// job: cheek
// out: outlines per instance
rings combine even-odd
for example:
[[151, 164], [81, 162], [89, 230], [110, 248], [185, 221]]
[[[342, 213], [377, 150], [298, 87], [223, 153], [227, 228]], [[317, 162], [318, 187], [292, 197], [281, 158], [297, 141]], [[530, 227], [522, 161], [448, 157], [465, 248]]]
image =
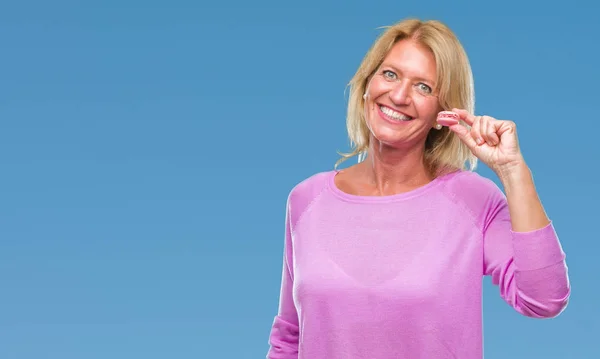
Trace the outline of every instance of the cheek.
[[415, 102], [415, 106], [418, 112], [419, 117], [424, 120], [430, 121], [434, 121], [441, 109], [436, 99], [432, 98], [426, 98]]
[[378, 115], [377, 110], [375, 105], [371, 103], [367, 103], [364, 114], [365, 118], [365, 122], [368, 128], [372, 133], [373, 131], [373, 127], [376, 123], [377, 122], [376, 118]]
[[384, 93], [390, 90], [388, 84], [387, 84], [380, 79], [380, 78], [376, 76], [372, 79], [368, 85], [368, 91], [372, 99], [373, 98], [377, 98]]
[[389, 124], [382, 120], [379, 116], [379, 112], [377, 106], [373, 104], [370, 104], [365, 115], [366, 115], [366, 120], [365, 122], [370, 133], [374, 135], [377, 138], [379, 138], [379, 135], [383, 135], [390, 132]]

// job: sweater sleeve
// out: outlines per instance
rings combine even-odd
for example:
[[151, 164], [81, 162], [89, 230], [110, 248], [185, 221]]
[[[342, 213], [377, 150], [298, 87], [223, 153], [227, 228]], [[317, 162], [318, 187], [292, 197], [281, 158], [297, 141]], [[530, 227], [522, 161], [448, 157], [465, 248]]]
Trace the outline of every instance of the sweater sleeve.
[[552, 222], [546, 226], [530, 232], [516, 232], [512, 230], [508, 205], [505, 195], [497, 188], [497, 192], [493, 193], [483, 220], [484, 260], [484, 274], [491, 276], [493, 284], [499, 287], [501, 297], [518, 312], [528, 317], [541, 318], [550, 318], [559, 315], [567, 305], [570, 294], [570, 287], [564, 253]]
[[269, 338], [269, 349], [267, 355], [267, 359], [298, 359], [299, 331], [299, 327], [298, 316], [293, 299], [293, 260], [291, 228], [291, 217], [290, 205], [291, 201], [288, 198], [288, 204], [286, 212], [284, 249], [283, 262], [278, 313], [275, 317], [271, 330]]

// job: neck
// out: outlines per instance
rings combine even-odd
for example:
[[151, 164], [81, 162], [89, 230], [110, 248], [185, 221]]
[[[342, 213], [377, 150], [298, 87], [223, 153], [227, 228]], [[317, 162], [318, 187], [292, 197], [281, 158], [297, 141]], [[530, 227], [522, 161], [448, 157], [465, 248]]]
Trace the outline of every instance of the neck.
[[406, 192], [426, 184], [430, 182], [434, 177], [427, 168], [424, 159], [424, 146], [411, 146], [411, 148], [398, 149], [376, 143], [376, 141], [372, 141], [367, 158], [362, 163], [365, 180], [375, 187], [377, 192], [381, 195], [386, 195]]

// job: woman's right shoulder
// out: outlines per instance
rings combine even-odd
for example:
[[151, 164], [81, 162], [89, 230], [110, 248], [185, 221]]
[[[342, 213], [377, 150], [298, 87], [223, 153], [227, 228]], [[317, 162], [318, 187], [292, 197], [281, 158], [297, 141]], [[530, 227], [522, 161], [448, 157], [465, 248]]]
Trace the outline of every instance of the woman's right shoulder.
[[304, 179], [296, 184], [290, 191], [288, 197], [288, 205], [296, 205], [303, 203], [311, 202], [316, 198], [328, 187], [331, 177], [335, 175], [335, 171], [330, 171], [318, 172]]
[[304, 198], [313, 198], [317, 196], [328, 186], [328, 182], [335, 173], [335, 171], [324, 171], [313, 174], [294, 185], [289, 194], [289, 199]]
[[287, 199], [287, 210], [292, 226], [294, 226], [301, 216], [319, 197], [328, 187], [328, 183], [335, 174], [335, 171], [325, 171], [316, 173], [306, 178], [295, 185], [290, 192]]

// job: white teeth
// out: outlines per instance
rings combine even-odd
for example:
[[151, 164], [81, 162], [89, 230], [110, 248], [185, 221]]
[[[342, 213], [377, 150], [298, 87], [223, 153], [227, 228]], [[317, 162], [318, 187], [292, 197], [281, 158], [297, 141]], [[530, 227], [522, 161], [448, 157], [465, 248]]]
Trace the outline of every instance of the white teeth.
[[381, 111], [388, 116], [396, 120], [403, 121], [407, 121], [412, 120], [412, 117], [410, 117], [383, 106], [380, 106]]

